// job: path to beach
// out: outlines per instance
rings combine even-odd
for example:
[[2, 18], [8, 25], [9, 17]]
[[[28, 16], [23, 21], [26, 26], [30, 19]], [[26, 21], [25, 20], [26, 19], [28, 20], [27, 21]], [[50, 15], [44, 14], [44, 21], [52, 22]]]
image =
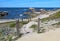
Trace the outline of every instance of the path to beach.
[[[39, 18], [41, 18], [41, 19], [46, 17], [50, 17], [48, 16], [57, 12], [60, 11], [60, 10], [56, 10], [58, 11], [54, 11], [54, 12], [49, 14], [49, 15], [43, 14], [45, 15], [40, 15], [35, 18], [31, 19], [33, 20], [31, 21], [27, 24], [23, 25], [22, 29], [21, 27], [21, 32], [24, 34], [28, 32], [32, 33], [32, 31], [33, 31], [30, 27], [35, 24], [37, 25], [37, 22], [32, 21], [35, 20]], [[41, 27], [49, 26], [50, 25], [60, 22], [60, 20], [56, 20], [58, 19], [54, 20], [51, 20], [47, 22], [40, 24]], [[46, 23], [48, 24], [45, 24]]]

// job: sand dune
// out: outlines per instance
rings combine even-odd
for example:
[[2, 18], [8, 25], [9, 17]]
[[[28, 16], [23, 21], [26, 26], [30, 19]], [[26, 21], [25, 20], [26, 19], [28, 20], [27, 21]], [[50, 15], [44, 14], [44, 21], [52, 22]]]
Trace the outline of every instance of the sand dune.
[[60, 28], [56, 29], [55, 31], [53, 30], [52, 30], [48, 32], [39, 34], [35, 33], [31, 33], [24, 36], [17, 40], [15, 41], [60, 41]]

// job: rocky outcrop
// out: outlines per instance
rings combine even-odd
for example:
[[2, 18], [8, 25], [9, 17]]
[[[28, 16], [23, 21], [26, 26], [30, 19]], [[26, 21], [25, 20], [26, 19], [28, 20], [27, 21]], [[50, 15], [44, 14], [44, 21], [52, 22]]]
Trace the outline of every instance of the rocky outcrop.
[[8, 12], [6, 11], [2, 11], [4, 12], [0, 12], [0, 17], [2, 17], [8, 15]]

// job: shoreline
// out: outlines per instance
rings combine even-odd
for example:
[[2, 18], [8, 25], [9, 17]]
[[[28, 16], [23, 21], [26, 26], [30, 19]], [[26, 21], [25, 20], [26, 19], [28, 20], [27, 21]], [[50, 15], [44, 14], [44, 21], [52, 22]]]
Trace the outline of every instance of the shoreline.
[[[42, 18], [40, 19], [44, 18], [48, 17], [48, 16], [57, 12], [60, 11], [60, 9], [57, 10], [52, 12], [48, 12], [49, 14], [48, 15], [44, 14], [45, 15], [39, 15], [36, 17], [31, 19], [31, 20], [35, 20], [39, 18]], [[12, 21], [16, 21], [18, 19], [0, 19], [0, 23], [11, 22]], [[28, 21], [28, 19], [23, 19], [23, 21]], [[19, 21], [22, 21], [22, 19], [19, 19]], [[44, 17], [43, 18], [43, 16], [44, 16]]]

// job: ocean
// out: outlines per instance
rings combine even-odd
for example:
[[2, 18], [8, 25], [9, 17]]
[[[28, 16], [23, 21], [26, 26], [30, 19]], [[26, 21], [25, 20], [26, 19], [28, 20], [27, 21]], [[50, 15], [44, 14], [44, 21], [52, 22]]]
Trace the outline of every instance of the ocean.
[[[0, 11], [7, 11], [8, 13], [8, 15], [3, 17], [2, 19], [10, 19], [23, 18], [29, 18], [29, 15], [28, 14], [24, 14], [24, 12], [28, 11], [32, 12], [28, 9], [30, 8], [0, 8]], [[54, 10], [59, 8], [35, 8], [37, 12], [38, 11], [41, 9], [50, 10]], [[21, 13], [23, 16], [20, 16]]]

